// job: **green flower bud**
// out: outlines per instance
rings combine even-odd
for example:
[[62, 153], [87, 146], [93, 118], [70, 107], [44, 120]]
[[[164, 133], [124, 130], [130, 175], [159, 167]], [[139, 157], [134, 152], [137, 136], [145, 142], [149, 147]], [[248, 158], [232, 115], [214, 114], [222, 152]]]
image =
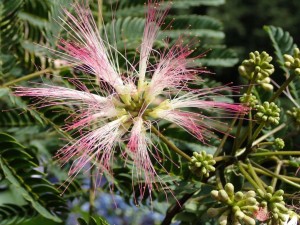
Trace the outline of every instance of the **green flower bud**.
[[[249, 59], [243, 61], [241, 66], [239, 68], [239, 74], [249, 80], [255, 79], [256, 82], [260, 84], [266, 84], [271, 83], [267, 80], [264, 79], [268, 78], [274, 71], [274, 67], [270, 62], [272, 61], [272, 57], [270, 56], [265, 52], [260, 53], [257, 51], [253, 52], [255, 53], [251, 52], [249, 55]], [[271, 87], [265, 86], [266, 87], [270, 88]]]
[[248, 191], [249, 192], [245, 193], [245, 196], [246, 198], [251, 197], [255, 197], [256, 195], [255, 191], [250, 191], [252, 190]]
[[287, 114], [291, 116], [298, 126], [300, 126], [300, 108], [293, 107], [292, 109], [287, 111]]
[[242, 220], [245, 216], [245, 214], [241, 211], [239, 210], [235, 212], [235, 216], [238, 220]]
[[254, 219], [246, 215], [245, 215], [243, 219], [244, 222], [248, 225], [255, 225], [256, 223]]
[[232, 198], [234, 195], [234, 187], [231, 183], [227, 183], [224, 188], [228, 195]]
[[279, 123], [280, 117], [280, 108], [274, 103], [273, 102], [269, 103], [270, 102], [265, 102], [261, 105], [257, 105], [256, 108], [258, 112], [256, 113], [255, 118], [257, 121], [257, 123], [264, 123], [267, 125], [278, 125]]
[[245, 92], [241, 98], [240, 96], [240, 101], [253, 108], [257, 105], [258, 101], [256, 97], [257, 96], [251, 95], [253, 94], [247, 95]]
[[273, 193], [274, 192], [274, 188], [272, 186], [268, 186], [266, 189], [267, 192], [269, 193]]
[[[224, 190], [212, 190], [211, 194], [213, 198], [218, 200], [225, 205], [223, 208], [218, 209], [221, 211], [221, 209], [224, 210], [224, 207], [227, 209], [225, 214], [222, 214], [219, 220], [219, 224], [223, 223], [228, 224], [230, 220], [230, 222], [230, 224], [246, 224], [253, 225], [254, 220], [250, 218], [258, 209], [258, 203], [256, 199], [256, 193], [253, 191], [249, 191], [245, 193], [239, 191], [234, 194], [234, 187], [231, 183], [227, 183], [224, 188]], [[215, 208], [211, 208], [209, 211], [210, 214], [214, 215], [218, 212]], [[230, 215], [230, 219], [228, 221], [228, 215]]]
[[227, 208], [228, 207], [223, 207], [221, 208], [209, 208], [207, 211], [207, 215], [212, 218], [217, 216], [224, 212]]
[[284, 65], [288, 68], [295, 71], [296, 74], [300, 74], [299, 72], [300, 72], [299, 70], [300, 66], [300, 52], [299, 48], [295, 48], [293, 54], [293, 56], [286, 54], [285, 53], [284, 58], [285, 62]]
[[204, 176], [209, 177], [209, 173], [215, 171], [215, 167], [213, 165], [216, 163], [214, 159], [213, 161], [213, 156], [209, 154], [208, 154], [204, 151], [203, 151], [199, 153], [197, 152], [193, 152], [193, 155], [190, 162], [189, 163], [189, 168], [193, 174], [194, 173], [196, 176], [201, 177], [204, 175]]
[[276, 191], [273, 196], [283, 196], [284, 192], [282, 189], [280, 189]]
[[216, 190], [214, 190], [212, 191], [211, 192], [212, 199], [213, 198], [217, 200], [218, 200], [218, 193], [220, 193]]
[[244, 194], [243, 193], [239, 191], [239, 192], [236, 193], [234, 197], [235, 201], [240, 201], [244, 198]]
[[219, 200], [222, 202], [227, 202], [229, 198], [229, 197], [226, 191], [224, 190], [220, 190], [218, 194]]
[[258, 199], [261, 201], [260, 205], [267, 208], [270, 213], [270, 218], [274, 219], [279, 222], [278, 223], [278, 224], [282, 224], [285, 220], [281, 219], [285, 217], [288, 211], [288, 210], [285, 206], [285, 202], [283, 201], [283, 197], [284, 191], [282, 190], [278, 190], [274, 192], [274, 188], [272, 186], [268, 186], [266, 189], [267, 193], [261, 193], [261, 189], [260, 191], [257, 190], [259, 193]]
[[277, 149], [283, 149], [285, 145], [284, 141], [282, 141], [284, 140], [280, 138], [276, 138], [274, 141], [274, 144]]
[[222, 225], [227, 225], [228, 223], [228, 216], [230, 212], [229, 210], [225, 211], [219, 218], [219, 224]]

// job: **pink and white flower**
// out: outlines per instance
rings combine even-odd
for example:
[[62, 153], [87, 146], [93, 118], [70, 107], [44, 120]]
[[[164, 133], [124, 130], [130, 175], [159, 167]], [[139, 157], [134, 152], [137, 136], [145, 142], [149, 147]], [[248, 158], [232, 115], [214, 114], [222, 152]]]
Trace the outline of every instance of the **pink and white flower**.
[[[214, 118], [207, 117], [200, 113], [202, 109], [209, 110], [213, 109], [223, 113], [222, 117], [231, 117], [237, 113], [245, 113], [247, 109], [241, 105], [214, 101], [206, 101], [204, 97], [218, 95], [225, 87], [193, 91], [187, 87], [189, 82], [199, 81], [198, 74], [205, 70], [193, 66], [189, 57], [192, 52], [180, 39], [171, 47], [166, 47], [159, 55], [157, 63], [153, 65], [148, 61], [151, 55], [157, 56], [157, 52], [153, 48], [153, 44], [166, 15], [167, 11], [159, 9], [159, 2], [148, 0], [148, 9], [144, 31], [140, 48], [140, 55], [138, 67], [128, 62], [128, 77], [121, 76], [120, 70], [114, 56], [121, 53], [107, 42], [105, 38], [101, 37], [89, 8], [76, 4], [74, 16], [67, 10], [63, 10], [68, 20], [62, 20], [65, 29], [69, 32], [71, 41], [61, 39], [58, 48], [63, 51], [56, 53], [63, 59], [75, 65], [83, 71], [95, 76], [100, 94], [91, 93], [86, 86], [77, 80], [76, 85], [78, 90], [51, 85], [45, 85], [36, 88], [26, 87], [17, 87], [15, 93], [19, 96], [28, 96], [38, 98], [42, 107], [61, 104], [68, 105], [76, 105], [76, 110], [71, 116], [73, 122], [64, 127], [68, 130], [76, 130], [79, 135], [74, 142], [68, 144], [58, 151], [57, 156], [65, 163], [74, 160], [69, 173], [71, 177], [75, 176], [85, 167], [92, 164], [96, 166], [101, 173], [112, 173], [113, 156], [118, 146], [126, 160], [130, 160], [134, 166], [133, 176], [137, 177], [140, 182], [140, 192], [143, 198], [146, 189], [150, 192], [159, 183], [164, 186], [164, 182], [159, 178], [151, 160], [158, 160], [160, 152], [151, 140], [150, 127], [159, 120], [167, 120], [179, 126], [203, 142], [208, 142], [219, 122]], [[194, 108], [192, 113], [188, 108]], [[124, 143], [128, 146], [122, 147]]]

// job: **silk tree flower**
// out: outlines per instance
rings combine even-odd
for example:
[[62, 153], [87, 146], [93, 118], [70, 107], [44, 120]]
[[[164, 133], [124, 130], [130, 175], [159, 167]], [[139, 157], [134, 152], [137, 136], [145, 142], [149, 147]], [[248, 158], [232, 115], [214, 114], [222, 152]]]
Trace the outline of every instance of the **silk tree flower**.
[[[74, 120], [64, 128], [70, 131], [78, 131], [78, 137], [58, 151], [57, 156], [63, 163], [73, 162], [69, 172], [70, 178], [75, 177], [81, 170], [89, 165], [95, 165], [100, 174], [107, 173], [112, 174], [112, 166], [114, 159], [114, 154], [119, 148], [126, 162], [131, 161], [133, 166], [132, 176], [139, 181], [141, 197], [143, 197], [147, 189], [150, 193], [159, 184], [163, 187], [167, 187], [163, 180], [158, 176], [151, 160], [156, 160], [160, 165], [161, 154], [163, 154], [153, 142], [153, 135], [150, 128], [161, 120], [166, 120], [182, 128], [204, 143], [208, 142], [214, 132], [221, 123], [215, 118], [211, 118], [202, 114], [200, 110], [216, 110], [225, 118], [233, 117], [237, 113], [244, 113], [248, 110], [243, 105], [214, 101], [206, 101], [207, 96], [214, 97], [220, 96], [220, 92], [228, 87], [209, 88], [198, 90], [189, 89], [189, 84], [200, 80], [197, 74], [206, 72], [201, 68], [195, 67], [192, 63], [193, 58], [188, 58], [193, 51], [188, 44], [183, 44], [182, 37], [171, 47], [166, 46], [161, 52], [153, 49], [154, 42], [168, 10], [160, 10], [158, 2], [149, 0], [148, 4], [144, 31], [139, 51], [140, 55], [138, 65], [129, 62], [113, 45], [109, 44], [107, 36], [101, 37], [89, 7], [78, 4], [74, 4], [75, 14], [65, 9], [66, 20], [62, 20], [63, 26], [69, 33], [70, 40], [60, 39], [57, 55], [75, 65], [84, 72], [94, 76], [98, 86], [91, 92], [78, 78], [74, 83], [77, 89], [66, 88], [53, 85], [41, 85], [41, 87], [17, 87], [15, 93], [19, 96], [26, 96], [38, 98], [41, 107], [61, 104], [70, 106], [75, 105], [75, 112], [69, 116]], [[121, 74], [117, 61], [117, 56], [126, 60], [128, 70], [125, 76]], [[156, 62], [150, 62], [150, 56], [156, 57]]]

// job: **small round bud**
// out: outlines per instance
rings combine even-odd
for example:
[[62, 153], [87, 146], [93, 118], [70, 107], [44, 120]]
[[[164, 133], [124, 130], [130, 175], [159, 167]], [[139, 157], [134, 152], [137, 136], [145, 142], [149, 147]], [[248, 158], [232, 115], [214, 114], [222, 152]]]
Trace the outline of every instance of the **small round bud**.
[[209, 177], [209, 173], [215, 171], [215, 167], [213, 166], [216, 162], [213, 158], [213, 156], [209, 154], [208, 154], [204, 151], [203, 151], [199, 153], [197, 152], [193, 152], [193, 155], [190, 162], [189, 163], [189, 168], [193, 174], [194, 174], [199, 177], [206, 176], [204, 177]]
[[274, 141], [274, 144], [277, 149], [283, 149], [285, 145], [284, 141], [282, 141], [284, 140], [280, 138], [276, 138]]
[[220, 200], [220, 201], [224, 202], [228, 202], [226, 201], [230, 198], [229, 197], [226, 191], [224, 190], [220, 190], [218, 194], [218, 196]]
[[278, 125], [279, 123], [280, 117], [280, 109], [275, 103], [271, 102], [272, 103], [266, 102], [265, 101], [262, 105], [258, 105], [256, 106], [257, 112], [255, 116], [257, 123], [264, 123], [267, 125]]

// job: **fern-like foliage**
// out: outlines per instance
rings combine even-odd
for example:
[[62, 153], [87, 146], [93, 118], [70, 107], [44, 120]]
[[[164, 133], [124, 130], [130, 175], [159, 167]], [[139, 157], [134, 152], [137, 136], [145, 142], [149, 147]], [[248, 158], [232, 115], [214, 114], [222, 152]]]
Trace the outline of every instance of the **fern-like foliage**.
[[26, 205], [20, 206], [12, 204], [4, 204], [0, 206], [0, 225], [12, 225], [27, 221], [28, 220], [29, 220], [37, 215], [36, 210], [33, 209], [31, 205]]
[[6, 178], [22, 195], [40, 215], [57, 222], [61, 222], [60, 215], [67, 211], [65, 201], [59, 196], [59, 192], [50, 182], [45, 179], [45, 175], [37, 169], [39, 163], [32, 149], [26, 148], [16, 141], [14, 138], [7, 134], [1, 132], [0, 137], [1, 150], [0, 148], [0, 160], [1, 168]]
[[[289, 32], [283, 30], [282, 28], [273, 26], [264, 26], [264, 30], [268, 33], [269, 36], [275, 51], [274, 51], [277, 58], [278, 63], [286, 75], [289, 76], [289, 71], [284, 65], [284, 59], [283, 54], [288, 54], [292, 55], [295, 48], [298, 46], [294, 43], [293, 38], [289, 33]], [[290, 91], [292, 95], [299, 104], [300, 104], [300, 78], [296, 79], [290, 83]]]
[[103, 217], [99, 217], [100, 216], [96, 217], [89, 217], [88, 222], [84, 219], [82, 218], [78, 218], [78, 224], [81, 225], [109, 225], [109, 224]]
[[[165, 23], [160, 32], [157, 39], [157, 47], [162, 46], [163, 41], [167, 38], [170, 41], [175, 40], [182, 36], [186, 40], [200, 40], [200, 44], [193, 43], [193, 48], [195, 48], [195, 55], [205, 52], [208, 50], [213, 49], [204, 59], [196, 60], [195, 63], [205, 66], [229, 67], [235, 65], [238, 61], [237, 56], [233, 50], [229, 50], [222, 44], [225, 37], [222, 24], [220, 21], [208, 16], [192, 14], [192, 10], [196, 7], [213, 7], [224, 3], [224, 0], [215, 0], [209, 1], [205, 0], [191, 1], [173, 1], [171, 5], [167, 2], [161, 3], [161, 8], [171, 8], [171, 10], [166, 18]], [[134, 52], [138, 46], [143, 32], [144, 18], [146, 8], [143, 1], [137, 0], [139, 1], [129, 1], [113, 2], [111, 7], [108, 3], [104, 2], [104, 7], [107, 9], [116, 9], [115, 13], [117, 20], [113, 20], [106, 28], [109, 40], [115, 41], [117, 46], [121, 53], [124, 53], [126, 47], [126, 56], [132, 52]], [[109, 22], [113, 18], [110, 13], [104, 13], [104, 20]], [[183, 14], [177, 15], [177, 9], [184, 9]], [[93, 14], [97, 15], [97, 7], [94, 7], [95, 13]]]

